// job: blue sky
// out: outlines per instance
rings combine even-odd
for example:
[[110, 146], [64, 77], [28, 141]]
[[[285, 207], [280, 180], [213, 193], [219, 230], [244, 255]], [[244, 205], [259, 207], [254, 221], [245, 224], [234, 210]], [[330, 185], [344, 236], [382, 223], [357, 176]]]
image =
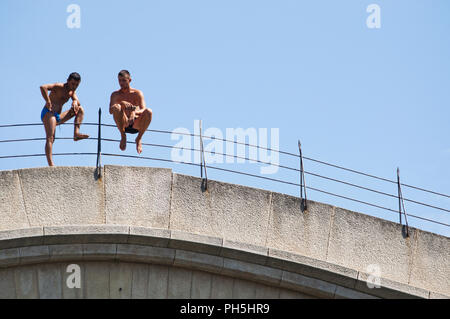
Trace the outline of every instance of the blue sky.
[[[85, 122], [96, 122], [99, 106], [103, 109], [103, 122], [114, 123], [108, 112], [110, 93], [118, 88], [117, 73], [124, 68], [130, 70], [134, 87], [143, 90], [148, 106], [153, 109], [154, 117], [150, 128], [170, 131], [182, 126], [193, 132], [194, 119], [202, 119], [204, 128], [215, 127], [225, 132], [227, 128], [279, 128], [280, 150], [297, 153], [297, 139], [302, 140], [303, 155], [391, 179], [396, 179], [396, 167], [400, 166], [402, 182], [450, 194], [450, 109], [450, 37], [450, 2], [446, 0], [372, 1], [355, 0], [275, 1], [110, 1], [2, 0], [0, 4], [0, 65], [2, 70], [0, 124], [37, 123], [44, 103], [38, 87], [43, 83], [64, 82], [70, 72], [77, 71], [83, 78], [77, 93], [86, 111]], [[307, 175], [307, 185], [395, 209], [399, 203], [395, 200]], [[305, 170], [396, 194], [396, 186], [305, 161]], [[209, 169], [208, 178], [267, 189], [298, 196], [297, 187]], [[397, 222], [399, 215], [310, 190], [308, 198]], [[171, 167], [175, 172], [199, 176], [199, 168], [184, 165], [144, 160], [104, 157], [103, 164]], [[44, 142], [0, 143], [0, 155], [44, 153]], [[46, 166], [45, 157], [17, 159], [0, 159], [0, 170]], [[450, 199], [404, 188], [404, 197], [450, 209]], [[43, 127], [0, 129], [0, 140], [44, 136]], [[95, 141], [72, 142], [59, 140], [55, 143], [54, 152], [96, 152]], [[407, 212], [450, 224], [450, 213], [430, 209], [406, 202]], [[367, 6], [374, 3], [381, 7], [381, 29], [370, 29], [366, 27]], [[80, 157], [54, 157], [57, 165], [95, 166], [95, 156]], [[66, 24], [68, 4], [79, 4], [81, 11], [81, 29], [69, 29]], [[409, 225], [450, 236], [450, 228], [410, 218]], [[175, 145], [168, 134], [146, 133], [143, 142]], [[259, 174], [259, 164], [222, 164], [216, 166]], [[142, 156], [167, 158], [171, 155], [167, 149], [145, 146]], [[280, 169], [278, 173], [267, 177], [299, 182], [296, 173]], [[280, 156], [280, 164], [298, 168], [298, 159]], [[70, 137], [73, 127], [65, 126], [56, 130], [56, 136]], [[104, 142], [104, 152], [119, 153], [118, 144]], [[119, 139], [118, 130], [105, 127], [104, 137]], [[136, 155], [134, 145], [129, 145], [124, 154]], [[83, 127], [85, 131], [96, 137], [95, 127]]]

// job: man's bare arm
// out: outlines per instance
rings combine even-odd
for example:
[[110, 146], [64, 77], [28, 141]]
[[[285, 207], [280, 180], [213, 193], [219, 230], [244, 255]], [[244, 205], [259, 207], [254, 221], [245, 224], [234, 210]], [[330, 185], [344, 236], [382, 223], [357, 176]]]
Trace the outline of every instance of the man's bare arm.
[[119, 105], [122, 111], [123, 110], [133, 111], [137, 108], [131, 104], [131, 103], [127, 101], [121, 100], [117, 97], [117, 92], [113, 92], [111, 95], [110, 104], [110, 114], [112, 114], [112, 106], [117, 105]]
[[140, 114], [141, 113], [145, 110], [146, 106], [146, 105], [143, 93], [142, 91], [137, 91], [138, 93], [138, 103], [137, 105], [139, 109], [137, 111], [136, 109], [136, 114]]
[[73, 103], [72, 103], [73, 105], [75, 101], [76, 102], [80, 105], [80, 103], [78, 97], [75, 92], [73, 92], [72, 97], [71, 96]]
[[73, 102], [72, 103], [72, 107], [74, 110], [75, 114], [77, 114], [80, 106], [81, 105], [79, 100], [75, 92], [73, 92], [72, 97], [71, 96]]
[[110, 106], [109, 111], [111, 115], [113, 113], [112, 108], [113, 105], [117, 104], [116, 97], [116, 92], [114, 92], [111, 94], [110, 101]]
[[51, 112], [52, 106], [52, 104], [48, 94], [49, 89], [50, 91], [59, 86], [58, 82], [53, 84], [47, 84], [40, 86], [40, 90], [43, 97], [46, 102], [45, 108], [46, 106]]

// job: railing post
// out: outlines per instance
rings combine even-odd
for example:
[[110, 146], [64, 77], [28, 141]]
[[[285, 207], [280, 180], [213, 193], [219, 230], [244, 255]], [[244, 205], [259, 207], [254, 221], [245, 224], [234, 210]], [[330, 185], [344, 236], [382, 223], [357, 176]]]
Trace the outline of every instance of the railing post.
[[[300, 191], [301, 207], [301, 211], [303, 212], [307, 210], [307, 205], [306, 186], [304, 174], [303, 161], [301, 146], [300, 140], [298, 140], [299, 155], [300, 161]], [[304, 199], [303, 196], [303, 191], [304, 193]]]
[[98, 115], [98, 126], [97, 151], [97, 155], [96, 172], [97, 178], [101, 178], [101, 108], [99, 108]]
[[[200, 149], [201, 155], [200, 153], [201, 159], [200, 158], [201, 162], [200, 168], [201, 170], [202, 186], [201, 184], [202, 191], [206, 191], [207, 189], [207, 180], [206, 163], [204, 155], [203, 141], [202, 138], [202, 122], [200, 119], [199, 123], [200, 141]], [[205, 172], [205, 178], [203, 178], [203, 168]]]
[[404, 229], [406, 230], [405, 235], [407, 237], [409, 237], [409, 230], [407, 218], [407, 214], [405, 209], [404, 204], [401, 188], [400, 177], [399, 172], [399, 168], [397, 168], [397, 183], [398, 189], [399, 209], [399, 216], [401, 226], [402, 224], [402, 218], [401, 220], [402, 209], [405, 216], [405, 224]]
[[401, 205], [401, 199], [400, 195], [401, 191], [400, 184], [399, 169], [397, 166], [397, 189], [398, 193], [399, 209], [399, 223], [402, 224]]

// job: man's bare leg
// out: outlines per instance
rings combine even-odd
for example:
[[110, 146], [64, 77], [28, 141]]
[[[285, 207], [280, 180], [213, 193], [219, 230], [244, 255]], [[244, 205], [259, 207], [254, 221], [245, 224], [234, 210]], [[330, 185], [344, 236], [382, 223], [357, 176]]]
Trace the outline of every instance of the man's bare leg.
[[84, 117], [84, 109], [80, 106], [79, 105], [79, 109], [76, 115], [75, 114], [74, 127], [74, 141], [78, 141], [82, 139], [85, 139], [89, 137], [89, 135], [80, 133], [79, 130]]
[[45, 151], [49, 167], [50, 166], [54, 166], [54, 164], [52, 158], [52, 148], [54, 141], [56, 125], [56, 119], [54, 115], [50, 112], [47, 112], [44, 117], [43, 120], [46, 136], [46, 140]]
[[139, 131], [138, 135], [135, 140], [137, 153], [140, 154], [142, 151], [142, 137], [145, 132], [150, 124], [152, 119], [152, 110], [148, 108], [146, 108], [143, 113], [139, 115], [139, 116], [135, 121], [133, 127]]
[[127, 140], [126, 136], [125, 129], [128, 125], [128, 118], [122, 108], [120, 104], [116, 104], [112, 106], [111, 107], [111, 108], [114, 120], [119, 130], [121, 135], [120, 148], [123, 152], [126, 148], [126, 144]]
[[74, 141], [78, 141], [82, 139], [85, 139], [89, 137], [89, 135], [80, 133], [79, 130], [84, 117], [84, 109], [80, 106], [77, 114], [75, 114], [75, 112], [72, 108], [62, 113], [60, 117], [61, 119], [58, 125], [64, 123], [69, 120], [73, 117], [75, 116], [74, 125], [74, 138], [73, 136]]

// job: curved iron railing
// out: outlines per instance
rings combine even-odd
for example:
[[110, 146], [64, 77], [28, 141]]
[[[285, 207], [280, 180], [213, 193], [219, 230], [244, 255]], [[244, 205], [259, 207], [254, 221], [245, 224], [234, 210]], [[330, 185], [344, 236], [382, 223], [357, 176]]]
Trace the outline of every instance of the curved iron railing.
[[[407, 218], [410, 217], [446, 227], [450, 227], [449, 223], [409, 213], [404, 210], [404, 204], [399, 206], [399, 210], [394, 209], [370, 202], [340, 194], [333, 193], [316, 187], [306, 186], [304, 179], [304, 175], [314, 176], [323, 180], [334, 182], [387, 197], [398, 199], [400, 204], [404, 201], [433, 209], [441, 212], [450, 213], [450, 209], [434, 205], [410, 198], [403, 198], [401, 191], [401, 186], [445, 198], [450, 198], [450, 195], [416, 186], [388, 179], [313, 158], [303, 156], [299, 145], [299, 154], [264, 147], [247, 143], [204, 135], [198, 134], [149, 129], [146, 131], [155, 133], [185, 135], [200, 138], [200, 149], [181, 147], [171, 145], [143, 142], [142, 145], [162, 148], [177, 149], [199, 152], [201, 159], [200, 163], [183, 162], [165, 158], [140, 156], [102, 152], [101, 147], [103, 142], [121, 142], [117, 139], [105, 138], [101, 137], [101, 127], [117, 127], [112, 124], [101, 124], [101, 109], [99, 109], [99, 118], [98, 123], [82, 123], [86, 126], [96, 126], [99, 130], [96, 138], [91, 137], [87, 140], [97, 140], [97, 152], [75, 152], [53, 153], [53, 156], [97, 156], [96, 166], [100, 175], [101, 157], [116, 157], [176, 163], [186, 165], [196, 166], [200, 168], [202, 180], [204, 181], [204, 187], [207, 188], [207, 169], [217, 170], [229, 173], [243, 175], [293, 186], [300, 188], [300, 196], [306, 208], [306, 189], [373, 207], [386, 211], [399, 214], [401, 224], [404, 215], [407, 229]], [[204, 153], [208, 153], [237, 159], [246, 160], [262, 164], [275, 165], [280, 168], [295, 172], [299, 174], [300, 183], [291, 182], [280, 179], [214, 166], [207, 164]], [[267, 150], [298, 159], [301, 164], [299, 168], [275, 164], [237, 155], [208, 151], [203, 148], [203, 139], [216, 140]], [[303, 169], [303, 160], [309, 161], [392, 184], [396, 184], [399, 190], [397, 194], [393, 194], [324, 175]], [[19, 138], [0, 140], [0, 144], [5, 143], [15, 143], [35, 141], [45, 141], [45, 138]], [[0, 159], [35, 157], [46, 156], [42, 152], [33, 154], [25, 154], [3, 155]], [[42, 123], [26, 123], [22, 124], [8, 124], [0, 125], [0, 129], [4, 128], [38, 126], [43, 125]], [[56, 137], [55, 140], [73, 140], [68, 137]], [[135, 142], [126, 141], [130, 144], [135, 144]], [[72, 125], [67, 122], [62, 125]]]

